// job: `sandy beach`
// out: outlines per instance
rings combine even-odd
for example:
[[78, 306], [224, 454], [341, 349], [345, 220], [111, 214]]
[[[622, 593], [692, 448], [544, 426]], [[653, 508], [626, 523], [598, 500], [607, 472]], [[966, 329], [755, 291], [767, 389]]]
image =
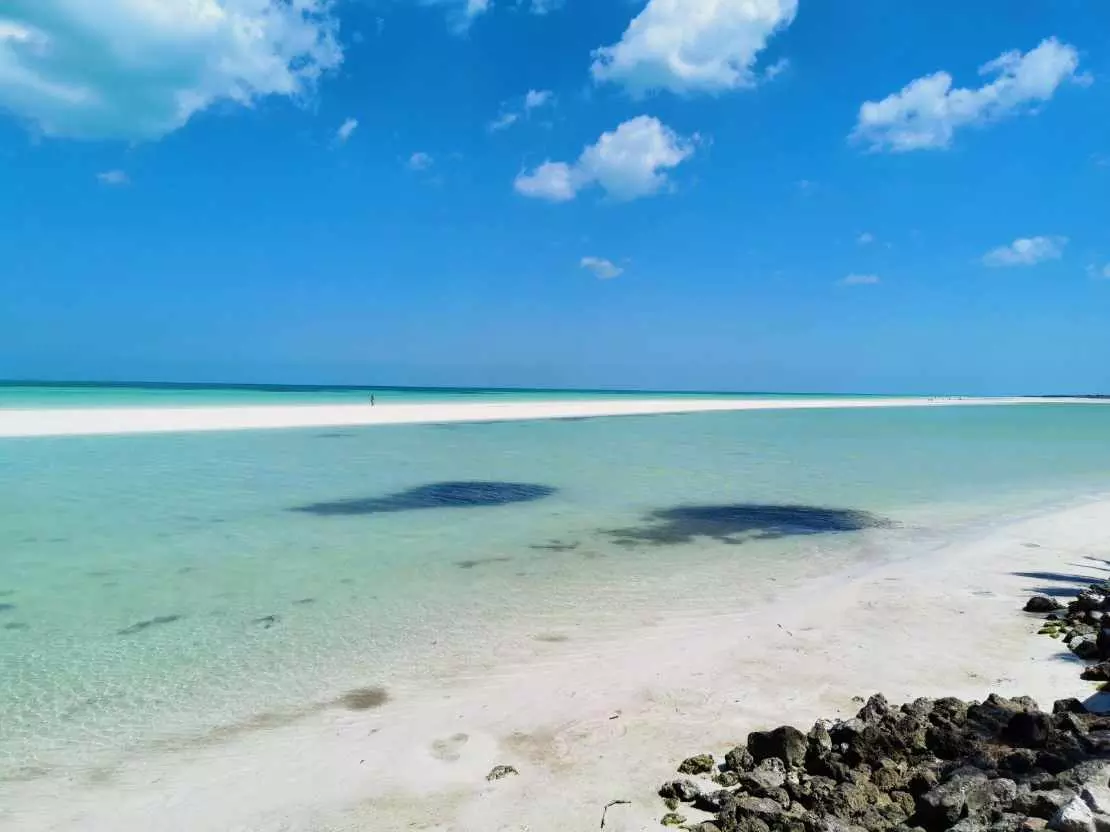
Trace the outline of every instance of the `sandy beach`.
[[156, 408], [115, 408], [0, 410], [0, 437], [127, 434], [442, 423], [481, 422], [672, 414], [756, 410], [970, 406], [1091, 402], [1079, 399], [1021, 397], [1001, 398], [875, 398], [859, 399], [811, 398], [726, 399], [598, 399], [570, 401], [395, 405], [328, 405]]
[[[31, 772], [25, 781], [0, 784], [0, 824], [18, 830], [318, 830], [401, 829], [446, 831], [597, 829], [602, 807], [615, 798], [632, 802], [611, 811], [605, 828], [622, 832], [659, 828], [660, 803], [653, 793], [686, 754], [702, 749], [720, 754], [751, 730], [856, 711], [858, 697], [881, 691], [894, 702], [925, 696], [1031, 695], [1046, 707], [1059, 697], [1089, 698], [1095, 686], [1079, 679], [1075, 663], [1057, 641], [1033, 635], [1041, 622], [1019, 612], [1030, 591], [1068, 589], [1082, 578], [1104, 578], [1109, 555], [1110, 498], [1028, 517], [886, 560], [781, 589], [756, 605], [729, 615], [699, 616], [696, 607], [662, 611], [659, 622], [608, 641], [575, 640], [542, 646], [532, 657], [490, 667], [465, 668], [449, 683], [416, 689], [382, 678], [362, 709], [311, 708], [300, 714], [262, 716], [251, 722], [85, 772]], [[487, 784], [484, 775], [496, 764], [512, 764], [521, 776]]]

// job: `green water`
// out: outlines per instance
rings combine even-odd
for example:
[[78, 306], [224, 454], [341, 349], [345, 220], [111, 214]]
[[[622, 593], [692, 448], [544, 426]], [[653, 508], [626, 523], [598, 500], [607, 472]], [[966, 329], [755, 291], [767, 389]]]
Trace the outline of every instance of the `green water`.
[[[0, 440], [0, 777], [87, 766], [158, 743], [172, 742], [276, 708], [295, 708], [364, 685], [437, 686], [466, 673], [531, 656], [537, 637], [554, 634], [584, 643], [673, 615], [732, 609], [781, 582], [824, 573], [850, 562], [928, 552], [928, 543], [1040, 508], [1110, 491], [1110, 407], [1064, 404], [998, 407], [750, 412], [465, 425]], [[540, 485], [536, 500], [403, 510], [407, 491], [456, 480]], [[650, 514], [681, 506], [742, 506], [758, 522], [740, 533], [651, 542], [662, 521]], [[760, 525], [763, 506], [806, 519], [817, 508], [867, 513], [877, 522], [849, 531]], [[315, 513], [293, 509], [363, 500], [373, 513]]]

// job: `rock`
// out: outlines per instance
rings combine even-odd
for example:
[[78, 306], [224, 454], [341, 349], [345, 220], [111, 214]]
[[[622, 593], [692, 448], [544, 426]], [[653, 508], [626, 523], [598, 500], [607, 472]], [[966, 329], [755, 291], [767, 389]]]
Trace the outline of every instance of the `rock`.
[[890, 705], [884, 696], [880, 693], [876, 693], [870, 697], [866, 703], [857, 714], [857, 718], [866, 722], [878, 722], [891, 711]]
[[710, 821], [705, 821], [691, 828], [691, 832], [723, 832], [718, 825]]
[[1029, 817], [1024, 820], [1021, 827], [1022, 832], [1040, 832], [1047, 827], [1047, 821], [1041, 818]]
[[1077, 796], [1059, 809], [1049, 821], [1048, 828], [1057, 832], [1095, 832], [1095, 827], [1093, 814], [1089, 806]]
[[1033, 770], [1036, 764], [1036, 753], [1031, 749], [1021, 748], [1004, 755], [999, 761], [999, 768], [1005, 771], [1019, 775], [1028, 773]]
[[740, 788], [759, 794], [775, 789], [782, 789], [786, 783], [786, 769], [781, 761], [776, 757], [772, 757], [758, 764], [756, 768], [739, 775], [739, 782]]
[[1085, 786], [1110, 786], [1110, 762], [1103, 760], [1087, 760], [1076, 765], [1058, 776], [1055, 781], [1060, 787], [1074, 789], [1077, 793]]
[[659, 791], [659, 795], [665, 799], [670, 798], [676, 799], [682, 802], [694, 802], [702, 793], [701, 789], [694, 782], [687, 780], [673, 780], [663, 785]]
[[1012, 811], [1028, 816], [1049, 820], [1064, 806], [1068, 804], [1076, 795], [1074, 791], [1062, 789], [1050, 789], [1027, 792], [1019, 792], [1011, 805]]
[[1068, 606], [1069, 610], [1080, 611], [1097, 610], [1101, 609], [1106, 596], [1098, 592], [1087, 589], [1080, 591], [1076, 598]]
[[769, 798], [745, 797], [737, 801], [735, 812], [738, 819], [742, 816], [756, 817], [767, 822], [774, 821], [783, 814], [783, 807], [777, 802]]
[[1028, 600], [1023, 611], [1035, 613], [1050, 613], [1063, 608], [1064, 606], [1054, 599], [1047, 596], [1039, 595], [1035, 595]]
[[975, 815], [990, 802], [991, 794], [987, 777], [982, 771], [969, 767], [963, 767], [953, 772], [944, 782], [918, 798], [916, 803], [917, 813], [916, 818], [927, 831], [936, 832], [947, 829], [966, 815]]
[[664, 799], [664, 804], [668, 810], [672, 811], [677, 810], [680, 804], [680, 801], [673, 797], [669, 797]]
[[712, 777], [712, 781], [725, 788], [730, 788], [736, 786], [740, 782], [740, 778], [736, 771], [726, 770], [717, 774]]
[[1110, 681], [1110, 661], [1102, 661], [1100, 663], [1086, 667], [1081, 674], [1081, 678], [1085, 680], [1103, 682]]
[[1104, 659], [1110, 658], [1110, 630], [1103, 626], [1098, 632], [1096, 639], [1096, 645], [1098, 649], [1098, 657]]
[[751, 754], [746, 747], [735, 747], [725, 755], [725, 766], [735, 772], [749, 771], [755, 766], [755, 761]]
[[1092, 784], [1083, 786], [1080, 792], [1080, 797], [1090, 808], [1095, 813], [1110, 815], [1110, 787], [1105, 785]]
[[783, 761], [788, 769], [804, 765], [808, 748], [807, 737], [795, 728], [788, 726], [783, 726], [768, 732], [752, 732], [747, 739], [747, 749], [757, 763], [768, 758], [777, 758]]
[[707, 773], [713, 770], [715, 766], [714, 758], [708, 754], [701, 754], [683, 760], [677, 769], [679, 773], [694, 775]]
[[1068, 648], [1079, 657], [1085, 659], [1094, 659], [1100, 657], [1099, 641], [1101, 638], [1101, 632], [1099, 639], [1088, 635], [1076, 635], [1070, 639], [1067, 643]]
[[986, 824], [976, 819], [969, 818], [965, 818], [954, 825], [950, 828], [950, 832], [986, 832], [987, 828]]
[[663, 816], [660, 822], [662, 826], [676, 827], [681, 826], [686, 823], [687, 819], [683, 816], [674, 812], [670, 812]]
[[486, 781], [496, 781], [504, 778], [510, 776], [518, 775], [519, 773], [514, 767], [506, 765], [497, 765], [486, 776]]
[[1026, 748], [1042, 748], [1046, 745], [1053, 728], [1051, 716], [1037, 711], [1031, 712], [1023, 711], [1015, 714], [1011, 717], [1002, 733], [1002, 739], [1014, 745]]
[[1078, 699], [1072, 698], [1065, 698], [1067, 699], [1056, 700], [1053, 705], [1053, 713], [1066, 713], [1084, 714], [1088, 713], [1088, 709]]

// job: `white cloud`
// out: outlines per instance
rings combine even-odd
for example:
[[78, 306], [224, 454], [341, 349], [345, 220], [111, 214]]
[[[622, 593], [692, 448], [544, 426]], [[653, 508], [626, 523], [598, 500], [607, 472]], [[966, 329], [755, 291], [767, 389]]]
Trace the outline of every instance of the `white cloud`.
[[529, 90], [525, 95], [519, 109], [507, 102], [503, 103], [501, 112], [493, 121], [489, 123], [488, 128], [491, 132], [495, 132], [506, 129], [519, 121], [522, 117], [526, 117], [534, 110], [554, 102], [554, 94], [547, 90]]
[[858, 236], [857, 240], [858, 244], [863, 245], [867, 245], [872, 243], [875, 241], [875, 237], [872, 233], [868, 232], [863, 232]]
[[[658, 88], [678, 93], [720, 91], [753, 86], [759, 81], [754, 65], [773, 34], [790, 25], [797, 12], [798, 0], [649, 0], [647, 6], [632, 20], [618, 43], [594, 50], [591, 72], [595, 81], [620, 83], [636, 96]], [[786, 68], [782, 63], [768, 70], [769, 78]]]
[[881, 280], [879, 276], [872, 274], [849, 274], [840, 281], [840, 285], [847, 286], [852, 286], [875, 285], [879, 284]]
[[490, 0], [420, 0], [426, 6], [444, 6], [448, 8], [448, 19], [453, 30], [459, 34], [466, 33], [474, 19], [488, 11], [491, 5]]
[[1066, 237], [1058, 236], [1038, 236], [1030, 238], [1021, 238], [1014, 240], [1011, 244], [997, 247], [983, 256], [982, 261], [985, 265], [993, 267], [1026, 266], [1034, 265], [1049, 260], [1059, 259], [1068, 241]]
[[1089, 276], [1095, 279], [1104, 280], [1110, 280], [1110, 262], [1101, 267], [1095, 264], [1088, 265], [1087, 270]]
[[433, 165], [434, 161], [432, 156], [423, 152], [414, 152], [409, 159], [407, 165], [411, 170], [418, 171], [426, 170]]
[[614, 199], [625, 201], [654, 194], [666, 188], [669, 182], [666, 172], [680, 164], [693, 154], [697, 137], [683, 138], [654, 117], [640, 116], [620, 124], [614, 131], [602, 134], [596, 143], [585, 148], [575, 163], [546, 162], [531, 172], [522, 172], [515, 181], [515, 190], [526, 196], [567, 202], [583, 189], [596, 184], [602, 188]]
[[345, 144], [358, 127], [359, 123], [357, 119], [351, 118], [347, 118], [336, 132], [336, 140], [341, 144]]
[[97, 180], [102, 184], [110, 186], [122, 186], [130, 184], [130, 179], [127, 173], [121, 170], [116, 169], [98, 173], [96, 176]]
[[608, 259], [589, 256], [581, 258], [580, 267], [590, 270], [598, 279], [611, 279], [619, 276], [625, 272], [623, 268], [618, 266]]
[[564, 4], [565, 0], [530, 0], [529, 9], [533, 15], [545, 15], [553, 11], [560, 9]]
[[953, 77], [943, 70], [912, 81], [899, 92], [877, 102], [866, 101], [861, 107], [853, 138], [868, 143], [871, 149], [898, 152], [949, 147], [956, 129], [966, 126], [981, 126], [1012, 115], [1035, 111], [1036, 106], [1050, 100], [1059, 86], [1066, 81], [1089, 83], [1089, 76], [1077, 74], [1079, 56], [1076, 48], [1049, 37], [1029, 52], [1009, 51], [979, 68], [980, 75], [993, 79], [977, 88], [953, 88]]
[[323, 73], [337, 67], [343, 60], [330, 0], [41, 0], [5, 0], [0, 6], [0, 110], [5, 110], [50, 137], [138, 140], [156, 139], [185, 125], [194, 115], [223, 100], [248, 107], [264, 96], [277, 95], [299, 98], [308, 92]]

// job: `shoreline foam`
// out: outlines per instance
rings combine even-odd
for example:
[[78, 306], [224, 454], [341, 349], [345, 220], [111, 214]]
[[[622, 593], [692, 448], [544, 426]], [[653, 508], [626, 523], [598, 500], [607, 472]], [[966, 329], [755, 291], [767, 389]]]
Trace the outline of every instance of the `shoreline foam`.
[[413, 424], [508, 421], [656, 415], [757, 410], [975, 406], [1037, 404], [1100, 404], [1086, 399], [1027, 397], [996, 398], [746, 399], [672, 399], [505, 402], [398, 405], [323, 405], [139, 408], [107, 408], [0, 410], [0, 438], [70, 436], [369, 426]]
[[[1094, 688], [1078, 679], [1071, 661], [1061, 661], [1059, 643], [1032, 636], [1041, 620], [1016, 613], [1032, 590], [1080, 574], [1099, 577], [1109, 556], [1110, 498], [1004, 524], [916, 553], [807, 582], [732, 615], [698, 616], [686, 598], [659, 624], [603, 644], [573, 644], [518, 668], [467, 668], [464, 678], [433, 689], [396, 685], [382, 706], [360, 712], [324, 711], [292, 723], [233, 735], [225, 741], [142, 755], [83, 776], [61, 771], [28, 782], [0, 784], [5, 820], [22, 830], [70, 829], [309, 830], [362, 828], [436, 830], [596, 828], [602, 805], [618, 798], [633, 802], [610, 814], [606, 829], [627, 832], [658, 827], [657, 787], [692, 748], [728, 747], [755, 729], [857, 710], [851, 697], [881, 690], [893, 700], [946, 695], [981, 699], [989, 692], [1032, 695], [1044, 706], [1069, 695], [1085, 698]], [[513, 765], [521, 775], [489, 784], [484, 775], [499, 764]]]

